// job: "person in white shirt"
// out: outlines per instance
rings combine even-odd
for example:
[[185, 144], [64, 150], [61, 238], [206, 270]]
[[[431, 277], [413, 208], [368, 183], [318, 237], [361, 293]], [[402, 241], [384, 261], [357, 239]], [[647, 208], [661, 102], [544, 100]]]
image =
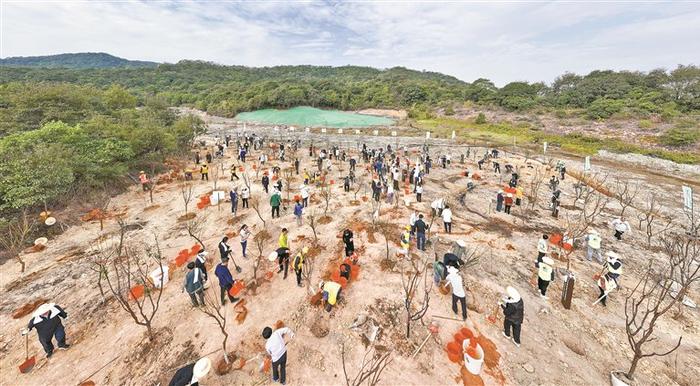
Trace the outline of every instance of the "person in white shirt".
[[305, 208], [308, 206], [309, 192], [309, 188], [306, 182], [305, 182], [300, 189], [300, 193], [302, 200], [303, 208]]
[[466, 320], [467, 316], [466, 301], [466, 295], [464, 290], [462, 277], [459, 275], [458, 271], [455, 267], [449, 266], [447, 268], [448, 274], [446, 277], [447, 285], [452, 286], [452, 310], [457, 316], [458, 312], [457, 301], [461, 302], [462, 312], [462, 319]]
[[272, 372], [273, 382], [279, 382], [284, 386], [286, 383], [286, 369], [287, 353], [285, 337], [288, 336], [290, 339], [294, 337], [292, 330], [287, 327], [280, 328], [274, 331], [269, 327], [265, 327], [261, 335], [266, 339], [265, 348], [267, 352], [270, 356], [272, 361]]
[[431, 203], [431, 206], [433, 215], [441, 216], [445, 205], [445, 201], [444, 198], [438, 198]]
[[416, 201], [418, 202], [422, 202], [422, 198], [423, 188], [422, 184], [417, 184], [415, 189], [416, 197]]
[[414, 210], [411, 214], [409, 220], [409, 225], [411, 226], [411, 230], [410, 233], [412, 237], [415, 233], [415, 224], [418, 219], [418, 214], [416, 210]]
[[537, 250], [538, 251], [537, 262], [538, 263], [542, 262], [542, 258], [548, 253], [548, 240], [549, 236], [545, 234], [544, 234], [540, 240], [538, 241]]
[[452, 217], [452, 213], [450, 208], [449, 205], [445, 205], [445, 207], [442, 213], [442, 217], [444, 224], [445, 232], [447, 233], [451, 233], [452, 227], [452, 223], [451, 219]]

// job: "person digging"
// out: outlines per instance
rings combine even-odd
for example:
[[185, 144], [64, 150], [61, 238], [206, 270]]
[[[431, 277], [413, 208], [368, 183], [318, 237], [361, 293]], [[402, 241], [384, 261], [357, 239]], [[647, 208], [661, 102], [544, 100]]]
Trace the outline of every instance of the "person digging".
[[288, 272], [289, 265], [290, 259], [289, 249], [285, 247], [279, 247], [276, 251], [279, 267], [278, 274], [284, 271], [283, 279], [286, 279]]
[[273, 331], [271, 327], [265, 327], [262, 332], [262, 336], [265, 340], [266, 338], [265, 349], [268, 355], [270, 355], [272, 363], [272, 382], [279, 382], [283, 385], [286, 385], [286, 373], [287, 351], [285, 337], [294, 338], [294, 333], [290, 328], [284, 327]]
[[607, 257], [606, 262], [604, 263], [602, 272], [598, 280], [598, 285], [600, 293], [598, 299], [594, 304], [599, 302], [604, 306], [606, 306], [606, 301], [610, 292], [619, 287], [618, 283], [618, 279], [622, 273], [622, 262], [620, 259], [618, 254], [610, 250], [606, 255]]
[[457, 268], [448, 265], [447, 269], [448, 275], [447, 273], [446, 279], [447, 283], [446, 286], [450, 286], [452, 289], [452, 309], [455, 315], [459, 314], [457, 304], [459, 302], [462, 308], [462, 320], [466, 321], [467, 317], [466, 295], [464, 289], [462, 277], [459, 274]]
[[67, 319], [67, 313], [59, 306], [53, 303], [45, 303], [40, 306], [32, 315], [27, 327], [21, 331], [22, 336], [26, 336], [32, 329], [36, 328], [38, 338], [46, 354], [46, 358], [50, 358], [53, 354], [54, 346], [51, 339], [55, 338], [58, 345], [58, 349], [64, 350], [70, 347], [66, 342], [65, 329], [60, 319]]
[[343, 233], [342, 238], [344, 244], [345, 250], [345, 256], [347, 257], [352, 255], [354, 251], [353, 232], [349, 229], [345, 229]]
[[329, 313], [337, 303], [338, 299], [339, 300], [342, 289], [341, 284], [331, 281], [322, 281], [319, 283], [319, 287], [322, 293], [322, 297], [324, 305], [325, 310]]
[[230, 302], [233, 303], [237, 302], [240, 299], [233, 296], [229, 292], [235, 282], [230, 271], [228, 267], [229, 258], [227, 254], [226, 256], [222, 257], [221, 262], [216, 266], [215, 270], [215, 274], [219, 281], [221, 302], [222, 306], [225, 305], [226, 297], [227, 295]]

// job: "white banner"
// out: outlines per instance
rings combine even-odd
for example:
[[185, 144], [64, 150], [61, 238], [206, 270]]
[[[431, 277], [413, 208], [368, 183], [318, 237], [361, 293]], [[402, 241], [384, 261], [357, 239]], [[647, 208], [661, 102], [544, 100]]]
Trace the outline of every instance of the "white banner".
[[343, 134], [343, 129], [339, 129], [337, 130], [338, 134]]
[[426, 132], [426, 139], [430, 139], [430, 132]]
[[306, 127], [305, 130], [306, 133], [309, 133], [310, 132], [310, 128], [308, 127]]
[[454, 139], [456, 138], [456, 133], [454, 129], [452, 132], [451, 138]]
[[549, 143], [545, 142], [543, 144], [543, 153], [546, 153], [547, 151], [548, 144]]
[[586, 156], [584, 162], [584, 171], [590, 171], [591, 167], [590, 158], [590, 156]]
[[394, 138], [395, 137], [397, 136], [397, 132], [396, 131], [392, 131], [391, 134]]
[[361, 135], [361, 131], [357, 129], [355, 130], [355, 134], [359, 135], [360, 133]]
[[377, 136], [378, 134], [378, 130], [374, 130], [373, 132], [374, 136]]
[[687, 186], [682, 186], [683, 197], [684, 209], [688, 211], [693, 211], [693, 192], [691, 187]]

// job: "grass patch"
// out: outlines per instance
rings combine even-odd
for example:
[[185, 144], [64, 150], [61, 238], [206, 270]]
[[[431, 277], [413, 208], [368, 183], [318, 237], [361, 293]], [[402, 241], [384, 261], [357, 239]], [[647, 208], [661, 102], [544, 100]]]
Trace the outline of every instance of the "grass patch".
[[563, 134], [557, 134], [545, 133], [528, 125], [514, 125], [506, 123], [489, 123], [479, 124], [470, 120], [462, 120], [454, 118], [442, 117], [419, 120], [415, 121], [419, 128], [429, 130], [440, 136], [448, 136], [453, 129], [459, 138], [470, 139], [476, 139], [494, 144], [511, 145], [514, 137], [518, 143], [541, 143], [546, 141], [551, 145], [557, 145], [563, 150], [582, 155], [594, 155], [600, 150], [606, 150], [618, 153], [636, 153], [686, 164], [700, 164], [700, 155], [691, 152], [673, 151], [646, 148], [617, 139], [605, 139], [588, 136], [579, 133]]

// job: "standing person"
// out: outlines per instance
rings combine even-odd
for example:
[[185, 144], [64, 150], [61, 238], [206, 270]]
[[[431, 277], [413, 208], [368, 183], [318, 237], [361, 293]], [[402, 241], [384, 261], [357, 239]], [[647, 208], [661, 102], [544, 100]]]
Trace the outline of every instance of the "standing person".
[[298, 158], [295, 158], [294, 162], [294, 166], [296, 175], [299, 175], [299, 170], [300, 162]]
[[195, 162], [195, 164], [199, 165], [200, 161], [201, 160], [199, 151], [198, 150], [195, 154], [194, 158]]
[[249, 188], [246, 186], [242, 188], [241, 194], [242, 204], [242, 208], [249, 208], [249, 204], [250, 192]]
[[271, 214], [272, 218], [275, 218], [275, 213], [277, 218], [281, 217], [280, 216], [279, 210], [281, 202], [281, 196], [279, 192], [275, 190], [272, 195], [270, 199], [271, 210]]
[[65, 329], [60, 319], [67, 319], [67, 313], [59, 306], [54, 303], [43, 303], [37, 310], [33, 312], [32, 317], [29, 322], [27, 328], [21, 330], [24, 337], [34, 328], [36, 328], [38, 338], [46, 354], [46, 358], [50, 358], [53, 354], [54, 348], [52, 341], [55, 337], [59, 349], [65, 350], [71, 346], [66, 343]]
[[280, 235], [278, 239], [278, 247], [283, 248], [289, 249], [288, 240], [288, 229], [286, 228], [282, 228]]
[[199, 386], [199, 382], [207, 376], [211, 368], [211, 360], [205, 357], [203, 357], [196, 362], [181, 368], [176, 371], [168, 386]]
[[501, 173], [500, 164], [499, 162], [494, 161], [493, 164], [494, 169], [494, 173]]
[[614, 237], [618, 240], [618, 241], [622, 239], [622, 235], [627, 232], [628, 232], [632, 229], [631, 228], [628, 222], [621, 218], [619, 218], [612, 221], [612, 225], [615, 231]]
[[548, 252], [548, 240], [549, 236], [547, 234], [543, 234], [541, 238], [541, 239], [538, 240], [537, 249], [538, 254], [537, 259], [537, 263], [541, 262], [543, 258]]
[[296, 254], [293, 260], [292, 265], [296, 275], [296, 279], [298, 287], [302, 287], [302, 282], [301, 284], [302, 278], [303, 266], [306, 254], [308, 254], [309, 250], [308, 246], [304, 246], [301, 251]]
[[353, 232], [349, 229], [345, 229], [343, 233], [342, 238], [344, 244], [346, 257], [347, 257], [351, 256], [354, 251], [354, 249]]
[[205, 156], [206, 162], [209, 164], [211, 164], [212, 160], [212, 156], [210, 152], [207, 152]]
[[524, 191], [522, 187], [521, 186], [517, 186], [516, 189], [516, 197], [515, 202], [516, 206], [520, 206], [524, 197]]
[[233, 303], [237, 302], [239, 299], [231, 295], [229, 292], [235, 282], [230, 271], [228, 267], [229, 258], [227, 257], [222, 258], [221, 262], [216, 266], [215, 270], [215, 274], [219, 280], [220, 292], [220, 297], [222, 306], [225, 305], [226, 296], [228, 296], [230, 302]]
[[208, 279], [208, 274], [206, 266], [206, 257], [208, 256], [208, 252], [206, 251], [202, 248], [203, 249], [200, 249], [194, 261], [196, 267], [202, 270], [203, 282], [207, 283]]
[[441, 216], [445, 205], [445, 202], [444, 198], [438, 198], [431, 203], [432, 214], [435, 216]]
[[447, 285], [451, 286], [452, 290], [452, 310], [456, 316], [458, 313], [457, 301], [461, 304], [462, 310], [462, 318], [465, 322], [467, 318], [466, 300], [466, 296], [463, 285], [463, 281], [456, 268], [452, 266], [447, 266], [447, 271], [448, 273], [446, 277]]
[[232, 252], [230, 247], [227, 243], [228, 239], [229, 240], [228, 236], [224, 236], [220, 242], [218, 246], [220, 254], [222, 260], [225, 258], [229, 258], [229, 254]]
[[205, 180], [209, 181], [208, 176], [208, 171], [209, 169], [207, 164], [205, 163], [200, 167], [201, 179], [201, 180]]
[[416, 198], [417, 202], [422, 202], [422, 198], [423, 188], [422, 183], [420, 183], [415, 186], [415, 188]]
[[589, 231], [588, 235], [585, 238], [586, 243], [587, 247], [587, 257], [586, 255], [588, 261], [592, 261], [592, 258], [595, 254], [596, 260], [600, 263], [604, 262], [600, 252], [602, 239], [598, 232], [594, 229]]
[[451, 233], [452, 229], [452, 212], [449, 206], [450, 205], [445, 205], [445, 207], [442, 212], [442, 217], [444, 225], [445, 231], [447, 233]]
[[344, 177], [344, 185], [343, 183], [344, 192], [349, 192], [350, 190], [350, 179], [349, 175]]
[[547, 299], [546, 292], [549, 285], [554, 279], [554, 261], [548, 256], [544, 256], [541, 262], [535, 264], [538, 269], [538, 288], [540, 292], [541, 297], [546, 300]]
[[204, 301], [204, 293], [203, 280], [202, 278], [203, 274], [200, 268], [196, 267], [194, 262], [189, 262], [187, 266], [189, 270], [186, 275], [184, 282], [183, 291], [186, 290], [189, 296], [194, 307], [198, 307], [205, 304]]
[[294, 215], [298, 226], [302, 226], [303, 220], [302, 222], [303, 206], [298, 199], [295, 204], [294, 211]]
[[142, 190], [145, 192], [145, 191], [149, 190], [149, 180], [147, 176], [144, 171], [140, 171], [139, 176], [139, 180], [142, 186]]
[[499, 304], [503, 310], [504, 314], [504, 328], [503, 335], [507, 338], [511, 339], [511, 329], [512, 331], [512, 339], [516, 347], [520, 347], [520, 341], [521, 327], [524, 317], [524, 303], [518, 291], [514, 288], [510, 286], [506, 288], [507, 297], [499, 302]]
[[416, 239], [417, 243], [417, 248], [422, 251], [425, 251], [426, 237], [426, 230], [429, 228], [423, 219], [424, 218], [423, 214], [419, 214], [415, 224]]
[[308, 177], [307, 179], [305, 179], [304, 183], [300, 189], [300, 195], [302, 199], [303, 206], [305, 209], [308, 205], [309, 193], [308, 181]]
[[512, 207], [514, 202], [513, 198], [513, 194], [509, 193], [507, 193], [505, 197], [504, 202], [505, 207], [504, 211], [506, 214], [510, 214], [511, 210], [511, 206]]
[[562, 164], [561, 168], [560, 169], [560, 179], [563, 181], [565, 179], [566, 171], [566, 167]]
[[418, 214], [416, 210], [414, 209], [411, 214], [409, 218], [409, 224], [411, 227], [411, 236], [414, 236], [415, 234], [415, 224], [418, 219]]
[[266, 194], [269, 194], [269, 189], [268, 191], [269, 183], [269, 179], [268, 174], [269, 173], [265, 172], [261, 180], [261, 183]]
[[234, 187], [230, 192], [231, 205], [231, 209], [232, 215], [235, 217], [237, 215], [238, 199], [239, 196], [237, 191], [238, 187]]
[[230, 170], [231, 170], [231, 174], [230, 181], [234, 181], [234, 177], [237, 181], [241, 179], [240, 178], [237, 174], [236, 171], [236, 166], [234, 165], [233, 164]]
[[263, 338], [266, 339], [265, 349], [271, 358], [272, 364], [272, 378], [273, 382], [280, 382], [282, 385], [286, 385], [286, 371], [287, 353], [285, 337], [287, 336], [291, 339], [294, 338], [294, 333], [287, 326], [274, 331], [269, 327], [265, 327], [262, 332]]
[[244, 258], [247, 258], [246, 250], [247, 246], [247, 241], [251, 233], [248, 228], [247, 224], [243, 224], [240, 229], [239, 232], [240, 238], [240, 242], [242, 249], [242, 254]]
[[496, 210], [497, 212], [501, 212], [503, 207], [504, 199], [504, 194], [503, 190], [499, 190], [497, 194], [496, 201]]

